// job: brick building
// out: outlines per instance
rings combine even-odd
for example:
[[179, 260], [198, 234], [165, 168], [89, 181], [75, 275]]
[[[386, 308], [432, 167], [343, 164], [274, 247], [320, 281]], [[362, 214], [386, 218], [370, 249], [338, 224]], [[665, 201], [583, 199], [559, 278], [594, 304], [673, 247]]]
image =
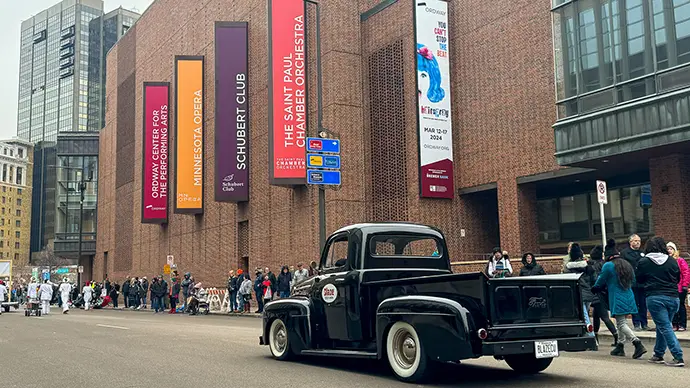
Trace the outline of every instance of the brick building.
[[[423, 199], [419, 196], [415, 55], [413, 20], [413, 1], [400, 0], [321, 1], [321, 28], [324, 126], [342, 140], [343, 186], [326, 192], [328, 232], [353, 222], [404, 220], [434, 225], [445, 231], [451, 255], [459, 260], [480, 259], [497, 244], [510, 252], [564, 253], [566, 242], [576, 240], [591, 246], [601, 241], [594, 181], [605, 178], [611, 190], [606, 211], [608, 234], [621, 239], [633, 232], [646, 236], [658, 231], [684, 248], [690, 243], [690, 226], [684, 221], [690, 209], [690, 161], [683, 154], [690, 136], [679, 108], [688, 106], [682, 77], [663, 78], [656, 63], [638, 70], [639, 66], [622, 23], [633, 23], [634, 1], [466, 1], [449, 3], [449, 33], [456, 193], [453, 200]], [[100, 141], [97, 251], [93, 277], [159, 273], [170, 254], [182, 271], [193, 271], [200, 280], [223, 285], [226, 269], [309, 262], [317, 257], [319, 246], [317, 190], [305, 186], [285, 187], [269, 186], [268, 77], [268, 24], [266, 0], [205, 0], [201, 1], [157, 0], [108, 55], [106, 124]], [[142, 83], [173, 82], [175, 55], [203, 55], [206, 60], [204, 215], [171, 214], [167, 225], [148, 225], [140, 223], [142, 167]], [[213, 191], [214, 135], [214, 23], [218, 21], [249, 21], [250, 201], [238, 204], [214, 202]], [[635, 83], [639, 76], [661, 86], [676, 81], [677, 87], [666, 97], [658, 89], [651, 93]], [[316, 88], [309, 87], [309, 135], [316, 135]], [[606, 84], [606, 72], [594, 69], [596, 55], [622, 70]], [[316, 81], [314, 45], [309, 45], [309, 85]], [[674, 69], [681, 74], [689, 69], [678, 63], [683, 41], [674, 46]], [[313, 29], [307, 22], [308, 42], [314, 43]], [[646, 10], [640, 23], [653, 23]], [[596, 51], [580, 53], [579, 43]], [[602, 103], [600, 94], [610, 95], [613, 100]], [[602, 11], [612, 22], [602, 26]], [[593, 73], [602, 78], [598, 85], [592, 81]], [[669, 107], [664, 117], [658, 109]]]

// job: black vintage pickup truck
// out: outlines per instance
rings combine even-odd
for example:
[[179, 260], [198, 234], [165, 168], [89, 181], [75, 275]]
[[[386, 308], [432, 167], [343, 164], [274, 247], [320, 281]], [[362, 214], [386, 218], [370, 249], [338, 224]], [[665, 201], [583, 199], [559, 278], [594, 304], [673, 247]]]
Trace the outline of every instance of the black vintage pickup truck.
[[336, 231], [326, 242], [316, 275], [295, 285], [291, 297], [270, 302], [265, 306], [260, 344], [269, 346], [274, 359], [284, 360], [297, 355], [307, 355], [385, 359], [399, 380], [418, 383], [427, 377], [434, 364], [488, 356], [504, 360], [515, 370], [522, 373], [537, 373], [546, 369], [560, 352], [583, 351], [596, 348], [595, 338], [587, 334], [593, 329], [585, 323], [577, 275], [552, 275], [498, 279], [489, 279], [482, 273], [453, 274], [443, 234], [433, 227], [404, 223], [374, 223], [353, 225]]

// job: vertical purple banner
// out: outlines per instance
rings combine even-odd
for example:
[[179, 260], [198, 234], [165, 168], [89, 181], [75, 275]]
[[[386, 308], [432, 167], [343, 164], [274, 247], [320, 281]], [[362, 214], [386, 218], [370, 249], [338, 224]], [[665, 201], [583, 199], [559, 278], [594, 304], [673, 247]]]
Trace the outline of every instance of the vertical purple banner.
[[221, 202], [241, 202], [249, 200], [249, 143], [248, 139], [249, 121], [248, 80], [248, 22], [215, 22], [215, 76], [216, 80], [215, 133], [215, 200]]

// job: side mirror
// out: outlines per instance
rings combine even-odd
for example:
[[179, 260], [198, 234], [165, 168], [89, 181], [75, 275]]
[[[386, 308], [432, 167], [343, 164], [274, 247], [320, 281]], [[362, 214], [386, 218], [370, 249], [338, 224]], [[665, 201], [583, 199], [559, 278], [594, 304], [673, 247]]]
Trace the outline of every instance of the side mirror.
[[317, 269], [317, 265], [316, 261], [312, 261], [310, 264], [310, 266], [313, 270], [317, 270], [318, 268]]

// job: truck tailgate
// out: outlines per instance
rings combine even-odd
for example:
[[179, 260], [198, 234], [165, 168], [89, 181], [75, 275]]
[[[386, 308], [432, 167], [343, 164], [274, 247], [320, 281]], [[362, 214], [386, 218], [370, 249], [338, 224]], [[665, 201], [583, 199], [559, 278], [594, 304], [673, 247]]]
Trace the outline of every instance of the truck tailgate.
[[579, 336], [586, 330], [583, 313], [583, 305], [578, 284], [579, 275], [571, 274], [549, 275], [529, 277], [519, 277], [500, 279], [490, 279], [488, 283], [489, 328], [490, 336], [496, 339], [542, 338], [575, 335]]

